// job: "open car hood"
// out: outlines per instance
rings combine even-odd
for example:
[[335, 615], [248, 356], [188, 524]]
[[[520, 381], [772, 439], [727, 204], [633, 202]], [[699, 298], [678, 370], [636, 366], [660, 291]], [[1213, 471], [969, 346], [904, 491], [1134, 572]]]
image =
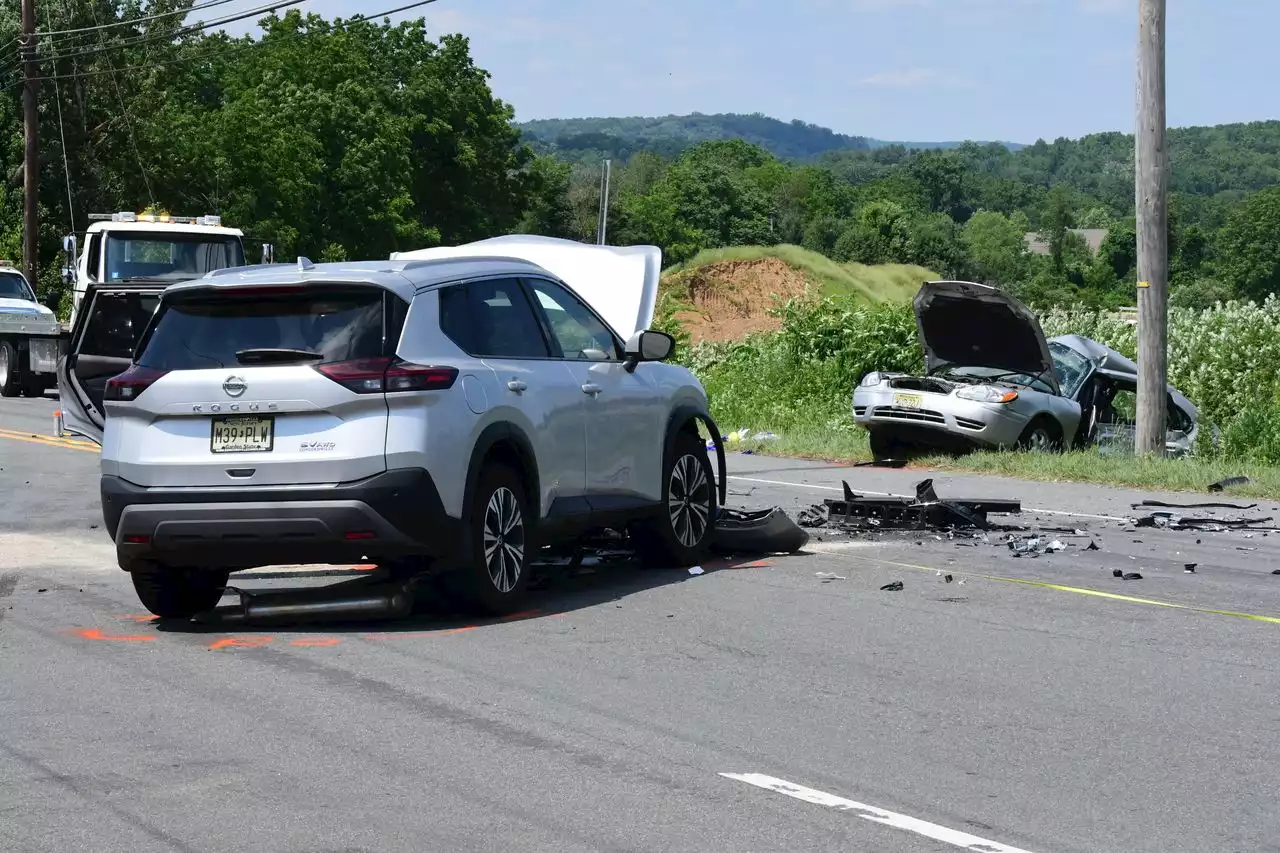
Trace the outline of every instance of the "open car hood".
[[538, 265], [565, 283], [585, 300], [624, 341], [637, 331], [649, 328], [654, 314], [661, 271], [661, 250], [654, 246], [636, 246], [620, 247], [591, 245], [563, 239], [526, 235], [511, 235], [492, 238], [457, 246], [440, 247], [396, 253], [391, 256], [391, 260], [438, 259], [464, 257], [499, 257], [519, 259]]
[[923, 284], [913, 303], [927, 370], [929, 374], [948, 366], [980, 367], [1040, 376], [1056, 388], [1057, 378], [1044, 334], [1034, 314], [1013, 296], [989, 285], [952, 281], [936, 281]]

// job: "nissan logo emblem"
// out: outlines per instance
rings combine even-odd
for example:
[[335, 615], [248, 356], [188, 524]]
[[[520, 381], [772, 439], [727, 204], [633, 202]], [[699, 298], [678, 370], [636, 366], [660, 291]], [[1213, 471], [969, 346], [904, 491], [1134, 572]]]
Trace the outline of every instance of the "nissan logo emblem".
[[224, 391], [228, 396], [237, 397], [241, 395], [247, 390], [247, 386], [243, 379], [237, 376], [230, 376], [223, 382], [222, 387]]

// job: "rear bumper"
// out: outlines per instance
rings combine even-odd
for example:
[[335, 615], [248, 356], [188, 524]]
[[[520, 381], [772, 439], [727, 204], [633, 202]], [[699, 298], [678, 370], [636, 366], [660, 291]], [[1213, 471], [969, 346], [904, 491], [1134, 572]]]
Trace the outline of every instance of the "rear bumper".
[[344, 564], [416, 556], [445, 557], [463, 540], [461, 521], [445, 514], [438, 491], [430, 475], [423, 469], [396, 469], [358, 481], [334, 485], [242, 490], [146, 488], [113, 476], [102, 476], [101, 497], [105, 526], [116, 542], [119, 564], [126, 569], [141, 561], [236, 570], [264, 565], [309, 563]]

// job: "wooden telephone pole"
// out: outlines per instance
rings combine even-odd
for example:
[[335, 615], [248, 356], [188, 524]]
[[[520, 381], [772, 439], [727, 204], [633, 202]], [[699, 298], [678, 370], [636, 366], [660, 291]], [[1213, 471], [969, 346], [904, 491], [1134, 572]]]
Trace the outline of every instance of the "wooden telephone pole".
[[22, 57], [24, 78], [24, 124], [25, 146], [23, 182], [24, 194], [23, 260], [24, 272], [33, 289], [37, 287], [38, 257], [38, 194], [39, 172], [38, 143], [38, 78], [35, 4], [34, 0], [21, 0], [21, 41], [19, 45]]
[[1163, 455], [1166, 441], [1167, 384], [1168, 213], [1167, 209], [1168, 163], [1166, 148], [1166, 105], [1165, 54], [1166, 0], [1139, 0], [1139, 44], [1137, 82], [1138, 109], [1135, 156], [1138, 275], [1138, 364], [1139, 378], [1137, 398], [1136, 452], [1141, 455]]

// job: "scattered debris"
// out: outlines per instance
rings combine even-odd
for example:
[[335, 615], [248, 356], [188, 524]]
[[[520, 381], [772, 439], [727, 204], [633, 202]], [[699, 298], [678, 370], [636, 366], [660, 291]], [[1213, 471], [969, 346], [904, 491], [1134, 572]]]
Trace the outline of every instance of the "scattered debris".
[[1043, 537], [1035, 535], [1021, 538], [1017, 538], [1010, 535], [1007, 540], [1007, 546], [1013, 553], [1015, 557], [1030, 556], [1034, 558], [1046, 553], [1052, 553], [1065, 550], [1067, 546], [1059, 540], [1046, 541]]
[[824, 583], [836, 580], [847, 580], [847, 577], [834, 574], [830, 572], [821, 571], [815, 573], [815, 576], [823, 580]]
[[1225, 488], [1241, 485], [1245, 485], [1251, 482], [1249, 478], [1244, 476], [1236, 476], [1227, 478], [1212, 484], [1208, 487], [1208, 491], [1212, 493], [1218, 493], [1223, 492]]
[[704, 574], [704, 569], [699, 566], [695, 566], [688, 569], [688, 574], [693, 575], [700, 575]]
[[1121, 569], [1116, 569], [1112, 571], [1113, 577], [1119, 578], [1123, 578], [1124, 573]]
[[727, 508], [720, 509], [712, 539], [712, 548], [722, 553], [797, 553], [809, 542], [809, 534], [799, 526], [779, 506], [764, 510], [746, 511]]
[[901, 591], [904, 589], [904, 585], [902, 581], [895, 581], [880, 587], [880, 591]]
[[1099, 551], [1100, 549], [1095, 541], [1091, 540], [1088, 546], [1083, 550], [1090, 551]]
[[1144, 578], [1140, 573], [1134, 572], [1123, 574], [1122, 578], [1127, 581], [1134, 580], [1140, 580]]
[[1272, 575], [1280, 575], [1280, 569], [1276, 569], [1271, 572]]
[[39, 593], [44, 593], [48, 591], [47, 588], [40, 588], [36, 590]]
[[946, 574], [944, 577], [945, 582], [948, 583], [952, 583], [954, 578], [952, 574]]
[[1257, 507], [1256, 503], [1246, 505], [1226, 503], [1217, 503], [1211, 502], [1178, 504], [1152, 500], [1145, 500], [1139, 503], [1130, 505], [1135, 509], [1143, 507], [1155, 507], [1189, 509], [1218, 508], [1224, 509], [1243, 510], [1253, 509]]
[[1184, 565], [1184, 571], [1187, 573], [1195, 573], [1197, 568], [1198, 564], [1194, 563], [1188, 563]]
[[1140, 528], [1164, 528], [1176, 530], [1195, 529], [1210, 532], [1222, 532], [1227, 530], [1266, 529], [1259, 526], [1273, 521], [1273, 517], [1225, 519], [1209, 517], [1182, 517], [1169, 512], [1156, 512], [1135, 520], [1135, 525]]
[[1016, 500], [978, 499], [940, 499], [934, 490], [932, 480], [925, 480], [917, 485], [915, 498], [891, 496], [864, 496], [854, 493], [847, 482], [842, 482], [844, 499], [826, 499], [823, 506], [815, 505], [799, 514], [799, 524], [808, 527], [821, 527], [837, 524], [847, 529], [914, 530], [987, 530], [993, 528], [987, 519], [988, 513], [1021, 513], [1021, 503]]
[[856, 468], [867, 467], [901, 469], [907, 466], [909, 460], [903, 459], [882, 459], [856, 463], [852, 467]]

